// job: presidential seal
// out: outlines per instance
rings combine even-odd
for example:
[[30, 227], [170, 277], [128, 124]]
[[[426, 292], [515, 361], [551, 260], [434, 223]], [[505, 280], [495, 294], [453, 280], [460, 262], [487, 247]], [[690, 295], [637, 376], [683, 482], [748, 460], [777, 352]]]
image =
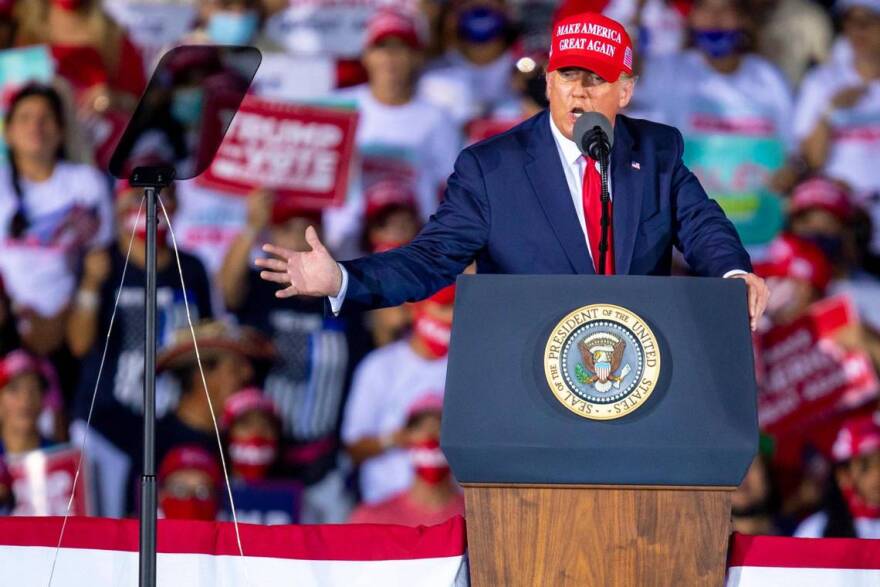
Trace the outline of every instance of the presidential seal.
[[643, 319], [626, 308], [609, 304], [596, 304], [577, 309], [563, 318], [552, 331], [545, 348], [544, 365], [546, 378], [552, 392], [565, 407], [582, 417], [599, 420], [620, 418], [636, 410], [647, 401], [657, 382], [660, 369], [660, 353], [657, 338]]

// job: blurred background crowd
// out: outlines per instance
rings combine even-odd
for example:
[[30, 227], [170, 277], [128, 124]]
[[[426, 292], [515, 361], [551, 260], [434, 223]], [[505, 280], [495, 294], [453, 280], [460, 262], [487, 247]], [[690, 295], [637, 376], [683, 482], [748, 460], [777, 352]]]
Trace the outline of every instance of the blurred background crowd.
[[[269, 185], [233, 192], [195, 180], [179, 181], [161, 194], [172, 226], [160, 215], [158, 263], [158, 435], [160, 506], [165, 517], [228, 518], [218, 447], [221, 441], [241, 519], [265, 523], [374, 522], [430, 524], [464, 512], [463, 499], [438, 444], [455, 288], [446, 288], [426, 301], [352, 317], [327, 314], [321, 299], [279, 300], [253, 267], [263, 242], [306, 250], [305, 228], [313, 224], [338, 259], [393, 248], [409, 242], [436, 208], [460, 148], [503, 131], [547, 107], [543, 74], [553, 19], [585, 11], [600, 11], [625, 24], [637, 48], [635, 97], [627, 114], [676, 125], [685, 137], [685, 161], [734, 222], [772, 292], [768, 313], [755, 336], [762, 449], [734, 498], [734, 528], [746, 533], [880, 537], [880, 421], [876, 413], [880, 356], [880, 0], [571, 0], [561, 5], [555, 0], [0, 0], [0, 388], [0, 514], [64, 514], [88, 420], [90, 424], [84, 470], [72, 509], [89, 515], [126, 516], [136, 511], [140, 467], [144, 331], [145, 228], [140, 191], [106, 173], [109, 157], [161, 54], [177, 44], [256, 45], [265, 55], [250, 94], [273, 103], [354, 110], [358, 117], [343, 203], [323, 210], [281, 202]], [[185, 139], [186, 122], [199, 119], [202, 88], [197, 83], [170, 104], [169, 142], [156, 146], [155, 158]], [[169, 230], [181, 249], [178, 271]], [[184, 77], [200, 64], [177, 64]]]

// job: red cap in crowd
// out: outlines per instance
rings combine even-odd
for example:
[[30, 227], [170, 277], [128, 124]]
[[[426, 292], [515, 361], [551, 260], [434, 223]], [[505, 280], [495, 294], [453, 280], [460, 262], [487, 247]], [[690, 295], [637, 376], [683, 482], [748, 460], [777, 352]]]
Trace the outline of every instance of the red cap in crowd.
[[553, 24], [551, 48], [547, 71], [551, 72], [561, 68], [572, 67], [590, 70], [609, 82], [616, 82], [623, 73], [631, 75], [633, 71], [633, 54], [632, 43], [624, 27], [619, 23], [600, 14], [587, 12], [561, 19]]
[[275, 403], [259, 389], [253, 387], [249, 387], [241, 390], [230, 396], [225, 402], [222, 421], [224, 427], [229, 428], [239, 418], [245, 414], [254, 411], [259, 411], [268, 415], [274, 418], [278, 418]]
[[366, 208], [365, 213], [368, 220], [373, 219], [376, 215], [390, 206], [403, 206], [415, 209], [416, 205], [415, 195], [406, 183], [392, 179], [385, 179], [372, 184], [366, 191]]
[[0, 16], [7, 17], [11, 16], [13, 12], [15, 5], [15, 0], [0, 0]]
[[790, 202], [789, 213], [794, 214], [805, 210], [819, 208], [831, 213], [842, 221], [846, 221], [851, 217], [853, 210], [848, 191], [840, 184], [824, 177], [814, 177], [801, 183], [794, 188]]
[[387, 38], [392, 37], [399, 39], [414, 49], [422, 48], [418, 23], [415, 16], [390, 8], [382, 8], [376, 12], [367, 25], [365, 47], [372, 47]]
[[426, 412], [442, 412], [443, 404], [443, 395], [436, 392], [430, 392], [416, 398], [409, 406], [407, 412], [407, 419]]
[[765, 277], [782, 277], [798, 279], [807, 281], [819, 291], [824, 291], [831, 278], [831, 266], [821, 250], [811, 243], [789, 234], [785, 234], [776, 238], [769, 247], [769, 256], [767, 261], [755, 265], [754, 269], [756, 274]]
[[0, 388], [4, 387], [15, 378], [26, 373], [33, 373], [38, 375], [44, 379], [48, 385], [47, 378], [40, 360], [23, 350], [16, 350], [7, 354], [0, 362]]
[[192, 469], [203, 472], [211, 478], [213, 484], [218, 485], [220, 481], [220, 471], [216, 461], [208, 451], [197, 445], [184, 445], [172, 449], [163, 459], [158, 472], [159, 481], [162, 482], [175, 472]]
[[836, 462], [844, 462], [856, 457], [871, 453], [880, 450], [880, 413], [876, 412], [872, 414], [859, 416], [846, 421], [841, 428], [832, 447], [832, 456]]

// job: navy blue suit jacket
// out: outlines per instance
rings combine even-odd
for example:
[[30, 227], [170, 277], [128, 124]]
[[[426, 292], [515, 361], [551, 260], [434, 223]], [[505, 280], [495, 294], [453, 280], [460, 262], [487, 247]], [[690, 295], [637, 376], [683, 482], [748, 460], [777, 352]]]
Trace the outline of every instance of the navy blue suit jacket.
[[[546, 110], [505, 133], [464, 149], [457, 160], [441, 205], [412, 243], [395, 250], [342, 263], [350, 275], [342, 310], [346, 312], [387, 306], [423, 299], [450, 283], [476, 258], [478, 273], [531, 274], [594, 274], [593, 266], [550, 128], [549, 114]], [[734, 269], [751, 270], [750, 260], [734, 228], [715, 201], [709, 198], [696, 178], [682, 162], [683, 138], [674, 127], [618, 115], [615, 123], [611, 165], [611, 184], [613, 208], [613, 245], [616, 274], [669, 275], [673, 245], [680, 250], [691, 267], [700, 275], [719, 277]]]

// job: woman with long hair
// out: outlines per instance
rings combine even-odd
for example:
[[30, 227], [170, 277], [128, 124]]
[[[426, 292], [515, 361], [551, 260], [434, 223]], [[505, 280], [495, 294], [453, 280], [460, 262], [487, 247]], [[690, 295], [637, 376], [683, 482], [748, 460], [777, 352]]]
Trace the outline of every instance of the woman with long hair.
[[62, 321], [75, 285], [76, 271], [86, 250], [110, 241], [112, 234], [112, 216], [106, 178], [92, 166], [67, 161], [63, 143], [66, 124], [62, 100], [58, 93], [49, 86], [33, 84], [22, 88], [11, 99], [5, 118], [4, 137], [8, 148], [7, 161], [0, 168], [0, 272], [23, 335], [36, 329], [43, 335], [33, 339], [32, 350], [46, 355], [60, 346], [64, 331]]

